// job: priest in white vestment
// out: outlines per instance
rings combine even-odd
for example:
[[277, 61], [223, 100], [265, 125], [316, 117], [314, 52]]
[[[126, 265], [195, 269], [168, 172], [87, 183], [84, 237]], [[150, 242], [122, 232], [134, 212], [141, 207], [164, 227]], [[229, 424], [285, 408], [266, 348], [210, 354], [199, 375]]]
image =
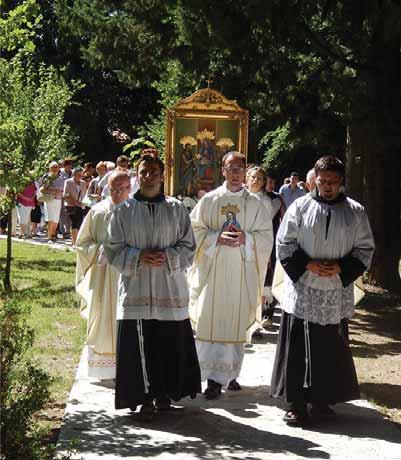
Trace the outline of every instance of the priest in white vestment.
[[271, 218], [267, 209], [255, 195], [249, 193], [244, 186], [246, 161], [244, 156], [238, 152], [229, 152], [223, 159], [223, 175], [226, 181], [222, 186], [204, 196], [190, 215], [197, 243], [197, 253], [189, 278], [191, 294], [190, 303], [190, 317], [195, 331], [198, 356], [203, 380], [208, 379], [208, 386], [205, 392], [206, 399], [215, 399], [221, 392], [221, 387], [228, 385], [228, 389], [235, 390], [241, 389], [236, 379], [239, 375], [243, 359], [245, 342], [249, 341], [253, 330], [258, 326], [257, 321], [260, 317], [260, 306], [266, 269], [272, 246], [273, 239]]
[[104, 380], [115, 378], [116, 340], [116, 310], [119, 272], [108, 263], [103, 253], [103, 245], [107, 237], [107, 229], [111, 213], [115, 206], [127, 199], [130, 188], [130, 178], [127, 173], [119, 172], [113, 172], [109, 177], [108, 182], [111, 196], [93, 206], [85, 218], [77, 236], [76, 246], [77, 254], [76, 287], [77, 292], [84, 301], [84, 306], [81, 311], [81, 315], [87, 320], [87, 336], [86, 340], [87, 354], [88, 376]]

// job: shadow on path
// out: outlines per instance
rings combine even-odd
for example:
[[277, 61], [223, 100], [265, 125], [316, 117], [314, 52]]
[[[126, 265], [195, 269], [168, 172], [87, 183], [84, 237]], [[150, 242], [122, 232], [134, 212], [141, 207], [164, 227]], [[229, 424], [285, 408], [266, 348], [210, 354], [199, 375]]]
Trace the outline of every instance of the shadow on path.
[[[245, 459], [244, 454], [252, 454], [252, 458], [257, 458], [257, 453], [283, 453], [288, 452], [294, 455], [310, 458], [319, 458], [326, 459], [330, 458], [329, 454], [321, 450], [315, 450], [321, 446], [315, 443], [296, 436], [281, 435], [258, 429], [217, 414], [210, 412], [198, 407], [185, 407], [181, 411], [167, 412], [159, 414], [152, 423], [141, 423], [137, 420], [135, 415], [110, 416], [100, 412], [87, 412], [70, 415], [66, 421], [70, 427], [74, 427], [72, 432], [79, 440], [79, 452], [83, 454], [87, 452], [94, 454], [101, 454], [112, 453], [117, 457], [130, 458], [137, 456], [142, 457], [154, 457], [164, 452], [186, 454], [189, 458], [208, 459], [216, 459], [226, 457], [228, 453], [231, 459]], [[166, 432], [169, 436], [166, 440]]]
[[112, 454], [116, 457], [126, 458], [143, 457], [155, 457], [163, 453], [187, 455], [189, 459], [216, 459], [229, 457], [234, 460], [265, 458], [266, 454], [286, 454], [293, 455], [297, 458], [310, 458], [329, 459], [330, 455], [319, 441], [307, 439], [312, 437], [309, 432], [343, 435], [348, 438], [368, 438], [401, 444], [401, 435], [373, 409], [349, 404], [336, 405], [337, 420], [317, 426], [309, 425], [303, 430], [294, 428], [292, 434], [276, 433], [284, 431], [277, 407], [283, 408], [282, 404], [268, 396], [269, 386], [244, 387], [242, 392], [231, 393], [227, 392], [218, 400], [209, 401], [200, 396], [195, 401], [185, 400], [173, 411], [159, 413], [151, 423], [141, 422], [136, 414], [128, 414], [125, 410], [115, 415], [102, 411], [86, 411], [70, 413], [65, 421], [68, 432], [64, 439], [80, 438], [78, 451], [82, 454], [89, 453], [101, 455]]

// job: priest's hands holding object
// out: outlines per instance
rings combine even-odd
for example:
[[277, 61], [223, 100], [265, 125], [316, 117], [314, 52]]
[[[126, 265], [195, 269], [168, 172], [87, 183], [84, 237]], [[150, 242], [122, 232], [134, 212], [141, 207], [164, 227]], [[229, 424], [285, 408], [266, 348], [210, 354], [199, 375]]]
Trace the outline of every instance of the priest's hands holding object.
[[167, 259], [166, 253], [164, 250], [160, 250], [144, 249], [146, 250], [142, 250], [139, 256], [139, 260], [141, 264], [144, 264], [149, 265], [153, 267], [159, 267], [165, 263]]
[[318, 276], [325, 277], [331, 277], [336, 275], [340, 273], [341, 269], [337, 261], [331, 261], [311, 260], [306, 266], [307, 270], [311, 271], [313, 273]]
[[245, 233], [236, 227], [232, 224], [230, 224], [227, 231], [223, 231], [220, 235], [218, 239], [217, 244], [232, 247], [238, 247], [245, 244]]

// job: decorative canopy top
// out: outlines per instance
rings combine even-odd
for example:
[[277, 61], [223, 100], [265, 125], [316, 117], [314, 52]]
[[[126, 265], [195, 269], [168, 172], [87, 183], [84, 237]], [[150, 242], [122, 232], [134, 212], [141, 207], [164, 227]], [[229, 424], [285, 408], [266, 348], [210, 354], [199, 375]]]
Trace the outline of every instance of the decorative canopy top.
[[173, 110], [186, 110], [190, 109], [197, 110], [205, 109], [209, 110], [234, 111], [240, 111], [242, 110], [235, 100], [229, 100], [224, 95], [217, 91], [209, 88], [205, 88], [197, 91], [190, 96], [179, 101], [173, 108]]

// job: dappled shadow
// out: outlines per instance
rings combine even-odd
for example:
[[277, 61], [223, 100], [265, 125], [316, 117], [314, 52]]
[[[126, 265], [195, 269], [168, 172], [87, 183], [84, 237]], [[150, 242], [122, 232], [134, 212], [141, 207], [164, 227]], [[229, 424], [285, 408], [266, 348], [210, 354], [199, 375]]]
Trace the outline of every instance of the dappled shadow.
[[307, 429], [311, 431], [322, 433], [338, 435], [353, 438], [368, 438], [386, 441], [392, 443], [401, 444], [401, 436], [398, 430], [394, 428], [399, 426], [387, 420], [375, 409], [371, 408], [356, 406], [350, 403], [334, 405], [337, 416], [334, 420], [308, 425]]
[[[383, 355], [399, 355], [401, 352], [401, 342], [393, 342], [395, 341], [384, 343], [374, 343], [370, 344], [365, 342], [359, 341], [351, 337], [350, 342], [353, 356], [359, 358], [377, 358]], [[356, 333], [351, 333], [353, 337]]]
[[[395, 356], [401, 354], [401, 297], [386, 293], [375, 294], [368, 292], [365, 297], [357, 308], [354, 316], [350, 322], [350, 344], [353, 356], [357, 358], [380, 358], [383, 356]], [[371, 335], [372, 339], [368, 336]]]
[[[228, 456], [232, 459], [244, 459], [248, 455], [258, 459], [258, 454], [275, 453], [288, 453], [306, 458], [330, 458], [329, 454], [320, 449], [320, 445], [293, 434], [293, 436], [271, 433], [205, 410], [201, 407], [191, 406], [177, 411], [160, 413], [152, 423], [139, 422], [136, 415], [110, 416], [103, 412], [77, 412], [67, 418], [68, 430], [64, 432], [64, 440], [79, 437], [78, 453], [112, 454], [116, 457], [129, 458], [136, 457], [155, 457], [163, 453], [186, 455], [190, 458], [207, 459], [214, 459]], [[168, 436], [162, 434], [167, 432]]]
[[43, 270], [41, 269], [50, 270], [55, 270], [65, 272], [71, 272], [71, 268], [76, 266], [75, 260], [69, 261], [61, 258], [59, 259], [48, 259], [31, 260], [28, 262], [24, 260], [19, 259], [15, 259], [13, 263], [14, 264], [14, 268], [22, 270], [26, 269], [29, 270]]
[[71, 441], [77, 441], [76, 450], [80, 453], [111, 453], [117, 456], [124, 457], [130, 457], [136, 450], [140, 451], [151, 440], [151, 436], [132, 429], [130, 417], [120, 417], [108, 414], [106, 411], [101, 410], [99, 411], [93, 411], [77, 412], [66, 416], [62, 429], [62, 439], [58, 445], [58, 450], [68, 449], [69, 445]]
[[377, 403], [386, 407], [401, 409], [401, 381], [400, 385], [396, 385], [387, 383], [375, 383], [368, 382], [362, 383], [360, 385], [361, 394], [369, 395], [369, 398]]
[[375, 334], [383, 337], [392, 339], [401, 343], [401, 338], [400, 334], [401, 328], [401, 297], [390, 293], [383, 293], [377, 294], [368, 292], [361, 302], [356, 308], [355, 314], [353, 318], [350, 322], [351, 330], [353, 335], [357, 334], [359, 330]]
[[79, 401], [71, 401], [73, 408], [66, 418], [63, 429], [61, 446], [67, 446], [70, 440], [79, 439], [78, 453], [82, 455], [89, 454], [101, 456], [111, 455], [116, 458], [156, 457], [164, 453], [172, 455], [177, 454], [195, 459], [210, 459], [229, 458], [234, 460], [255, 459], [266, 459], [271, 454], [291, 455], [295, 458], [310, 458], [329, 459], [333, 455], [333, 445], [330, 441], [330, 448], [325, 447], [323, 438], [317, 435], [311, 439], [311, 432], [343, 436], [348, 440], [355, 438], [370, 440], [380, 440], [401, 445], [401, 435], [390, 422], [386, 422], [378, 412], [373, 409], [351, 404], [340, 404], [336, 406], [337, 420], [319, 425], [307, 425], [303, 430], [299, 428], [285, 428], [281, 419], [281, 414], [277, 407], [284, 410], [282, 403], [269, 397], [269, 386], [258, 386], [256, 387], [243, 387], [242, 392], [226, 392], [219, 400], [209, 401], [200, 396], [195, 400], [182, 400], [173, 411], [159, 412], [151, 423], [142, 422], [136, 414], [128, 411], [84, 410]]

